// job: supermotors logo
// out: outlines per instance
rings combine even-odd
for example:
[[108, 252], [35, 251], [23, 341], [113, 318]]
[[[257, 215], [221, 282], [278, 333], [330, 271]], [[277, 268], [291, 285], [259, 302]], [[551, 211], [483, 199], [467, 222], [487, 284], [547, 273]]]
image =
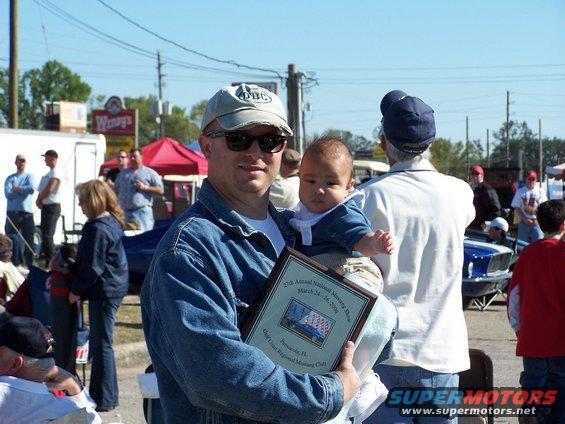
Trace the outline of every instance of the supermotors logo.
[[135, 111], [131, 110], [124, 110], [118, 115], [114, 116], [103, 110], [93, 111], [93, 133], [111, 135], [135, 135]]
[[387, 407], [400, 408], [400, 415], [407, 416], [452, 416], [456, 415], [463, 416], [481, 415], [508, 416], [523, 416], [534, 415], [537, 407], [550, 407], [555, 403], [559, 390], [527, 390], [516, 388], [498, 388], [489, 389], [473, 389], [441, 388], [429, 389], [395, 388], [390, 391], [385, 403]]

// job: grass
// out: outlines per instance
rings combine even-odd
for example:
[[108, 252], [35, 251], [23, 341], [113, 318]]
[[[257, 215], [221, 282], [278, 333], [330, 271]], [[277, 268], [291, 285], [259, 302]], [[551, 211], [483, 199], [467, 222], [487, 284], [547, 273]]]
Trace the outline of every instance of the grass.
[[[138, 295], [127, 295], [124, 299], [121, 305], [118, 309], [116, 319], [114, 333], [114, 345], [124, 344], [138, 342], [145, 340], [142, 328], [141, 319], [140, 300]], [[84, 306], [85, 318], [85, 322], [88, 322], [88, 307], [86, 301]]]

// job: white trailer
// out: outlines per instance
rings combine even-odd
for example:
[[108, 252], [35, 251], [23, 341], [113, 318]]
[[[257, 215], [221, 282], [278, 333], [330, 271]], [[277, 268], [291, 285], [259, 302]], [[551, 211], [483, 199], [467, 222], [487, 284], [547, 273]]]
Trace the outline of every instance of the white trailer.
[[[46, 131], [5, 129], [0, 128], [0, 181], [3, 187], [7, 177], [16, 171], [15, 158], [17, 154], [24, 154], [27, 160], [26, 171], [34, 175], [37, 185], [42, 177], [49, 171], [42, 156], [47, 150], [52, 149], [58, 153], [57, 167], [62, 171], [64, 178], [59, 189], [61, 196], [61, 215], [65, 217], [65, 231], [75, 230], [75, 224], [85, 223], [86, 217], [82, 214], [75, 192], [75, 185], [98, 177], [99, 168], [103, 164], [106, 142], [103, 135], [65, 133]], [[4, 193], [0, 197], [0, 229], [3, 234], [6, 217], [6, 199]], [[63, 238], [62, 219], [59, 219], [55, 236], [55, 243], [60, 243]], [[34, 217], [37, 226], [40, 222], [40, 212], [37, 208]], [[34, 200], [37, 196], [35, 191]]]

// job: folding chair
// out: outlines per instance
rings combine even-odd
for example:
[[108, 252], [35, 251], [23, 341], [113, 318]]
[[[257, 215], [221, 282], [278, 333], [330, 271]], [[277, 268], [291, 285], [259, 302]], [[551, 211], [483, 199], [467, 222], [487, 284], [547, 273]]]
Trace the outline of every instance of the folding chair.
[[32, 266], [27, 278], [30, 285], [30, 295], [33, 308], [33, 318], [37, 319], [44, 325], [49, 328], [51, 327], [50, 304], [50, 297], [49, 290], [47, 286], [47, 281], [49, 274], [48, 272], [38, 267]]
[[146, 369], [145, 374], [137, 376], [143, 398], [143, 411], [145, 419], [148, 424], [165, 424], [163, 408], [158, 397], [158, 393], [154, 393], [156, 389], [156, 379], [147, 386], [153, 386], [146, 389], [144, 382], [147, 379], [141, 378], [150, 374], [154, 374], [153, 366], [149, 365]]
[[89, 332], [88, 328], [84, 325], [84, 317], [83, 304], [81, 300], [80, 305], [78, 320], [77, 338], [76, 357], [76, 364], [81, 365], [82, 369], [82, 381], [84, 385], [86, 378], [86, 366], [88, 362], [89, 356]]
[[[459, 373], [459, 389], [482, 389], [487, 390], [493, 388], [493, 364], [491, 358], [485, 351], [479, 349], [469, 348], [470, 364], [470, 369], [463, 372]], [[484, 416], [480, 415], [474, 416], [465, 416], [459, 417], [459, 424], [481, 424], [483, 423], [494, 424], [494, 417], [491, 413]]]

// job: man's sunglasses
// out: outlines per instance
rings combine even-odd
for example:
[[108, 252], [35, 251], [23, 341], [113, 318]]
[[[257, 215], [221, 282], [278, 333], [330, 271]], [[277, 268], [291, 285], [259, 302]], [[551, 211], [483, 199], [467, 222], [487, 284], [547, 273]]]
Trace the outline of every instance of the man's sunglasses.
[[26, 159], [17, 159], [17, 161], [15, 162], [24, 163], [26, 162]]
[[266, 153], [278, 153], [283, 149], [286, 139], [285, 135], [274, 134], [254, 135], [238, 132], [230, 132], [216, 131], [205, 134], [209, 138], [226, 137], [227, 147], [233, 151], [244, 151], [250, 148], [254, 141], [256, 140], [261, 150]]

